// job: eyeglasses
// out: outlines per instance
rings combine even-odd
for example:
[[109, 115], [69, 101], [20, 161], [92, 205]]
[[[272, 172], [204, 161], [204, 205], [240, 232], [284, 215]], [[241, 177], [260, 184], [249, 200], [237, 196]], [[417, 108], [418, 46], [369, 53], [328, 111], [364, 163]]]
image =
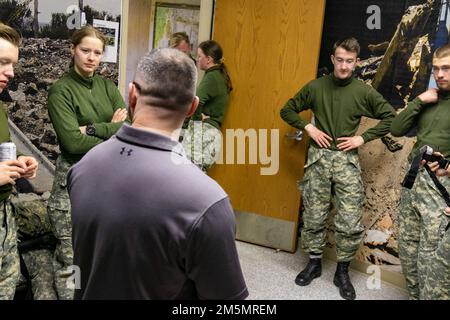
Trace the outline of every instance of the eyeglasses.
[[439, 71], [442, 71], [443, 73], [448, 74], [450, 71], [450, 66], [443, 66], [439, 68], [440, 67], [437, 67], [433, 66], [432, 69], [433, 74], [435, 74], [435, 75], [439, 73]]

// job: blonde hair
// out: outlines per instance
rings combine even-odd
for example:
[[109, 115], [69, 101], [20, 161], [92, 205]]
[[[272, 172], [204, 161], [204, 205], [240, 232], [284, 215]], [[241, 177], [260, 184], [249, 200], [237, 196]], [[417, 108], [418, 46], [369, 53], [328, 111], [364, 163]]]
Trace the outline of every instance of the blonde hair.
[[0, 23], [0, 38], [4, 39], [13, 44], [14, 46], [19, 47], [21, 43], [21, 37], [19, 33], [14, 29], [7, 25], [1, 22]]
[[183, 40], [190, 44], [189, 36], [188, 36], [186, 32], [178, 32], [171, 35], [169, 41], [169, 47], [172, 48], [177, 48], [179, 45]]
[[436, 50], [433, 55], [433, 58], [440, 59], [445, 57], [450, 56], [450, 44], [447, 44], [437, 49]]

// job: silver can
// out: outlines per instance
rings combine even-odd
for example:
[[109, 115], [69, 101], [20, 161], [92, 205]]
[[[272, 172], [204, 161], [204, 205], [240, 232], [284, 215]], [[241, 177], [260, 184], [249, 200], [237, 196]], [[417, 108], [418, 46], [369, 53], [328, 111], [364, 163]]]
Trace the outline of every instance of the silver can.
[[0, 144], [0, 161], [15, 160], [16, 160], [16, 145], [12, 142], [6, 142]]

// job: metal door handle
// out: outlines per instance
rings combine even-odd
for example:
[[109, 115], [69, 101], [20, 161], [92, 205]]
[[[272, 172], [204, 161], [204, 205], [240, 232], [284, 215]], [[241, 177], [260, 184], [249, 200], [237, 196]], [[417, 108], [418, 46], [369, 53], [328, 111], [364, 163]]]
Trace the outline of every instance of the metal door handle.
[[303, 138], [303, 132], [302, 130], [298, 130], [294, 133], [287, 133], [285, 136], [286, 139], [290, 139], [292, 140], [301, 141]]

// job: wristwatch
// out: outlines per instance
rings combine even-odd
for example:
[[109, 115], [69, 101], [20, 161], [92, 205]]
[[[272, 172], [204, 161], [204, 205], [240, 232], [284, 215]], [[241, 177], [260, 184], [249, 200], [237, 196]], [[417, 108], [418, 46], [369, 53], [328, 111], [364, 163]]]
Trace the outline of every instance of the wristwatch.
[[86, 127], [86, 134], [90, 136], [95, 136], [96, 132], [95, 126], [92, 124], [88, 124]]

